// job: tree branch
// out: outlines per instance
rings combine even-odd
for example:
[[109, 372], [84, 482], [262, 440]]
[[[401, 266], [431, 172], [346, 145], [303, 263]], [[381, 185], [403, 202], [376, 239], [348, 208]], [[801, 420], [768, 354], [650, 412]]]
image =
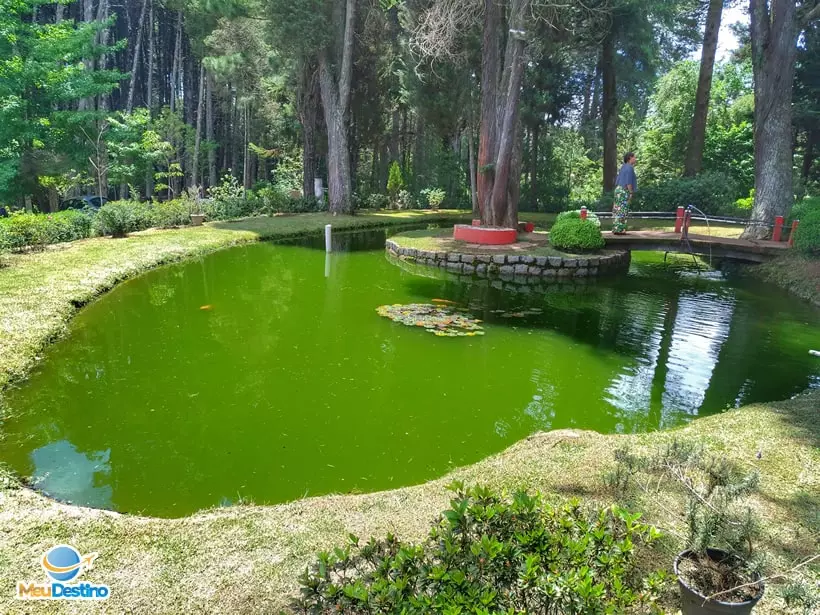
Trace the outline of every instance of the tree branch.
[[804, 28], [814, 21], [820, 19], [820, 3], [816, 0], [813, 8], [809, 9], [799, 17], [799, 27]]
[[770, 580], [787, 577], [787, 575], [803, 567], [820, 558], [820, 553], [802, 562], [791, 569], [781, 573], [744, 584], [713, 594], [710, 596], [706, 597], [703, 604], [712, 600], [716, 597], [747, 587], [770, 581]]

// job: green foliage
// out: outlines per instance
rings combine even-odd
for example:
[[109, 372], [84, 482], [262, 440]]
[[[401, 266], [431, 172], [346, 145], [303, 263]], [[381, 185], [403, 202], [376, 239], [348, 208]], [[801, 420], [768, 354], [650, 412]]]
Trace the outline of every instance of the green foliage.
[[735, 203], [736, 209], [747, 212], [750, 214], [752, 209], [753, 209], [755, 197], [755, 189], [752, 189], [750, 192], [748, 197], [739, 199]]
[[[581, 220], [581, 210], [571, 210], [559, 214], [556, 219], [555, 224], [563, 223], [568, 220]], [[588, 210], [587, 215], [587, 220], [593, 223], [600, 228], [601, 224], [600, 220], [594, 212]]]
[[401, 168], [398, 162], [394, 161], [389, 168], [389, 175], [386, 188], [391, 199], [395, 204], [399, 194], [399, 193], [404, 187], [404, 183]]
[[541, 496], [518, 492], [509, 497], [481, 487], [467, 488], [457, 483], [450, 487], [456, 492], [450, 507], [431, 530], [428, 540], [421, 544], [402, 543], [393, 535], [361, 545], [358, 538], [351, 536], [349, 545], [319, 555], [318, 560], [300, 579], [302, 597], [292, 606], [300, 612], [313, 613], [343, 612], [348, 614], [381, 613], [428, 614], [489, 613], [619, 613], [656, 604], [664, 573], [641, 574], [636, 563], [636, 548], [654, 541], [660, 533], [639, 521], [639, 517], [617, 507], [587, 513], [576, 501], [557, 508], [544, 503]]
[[795, 220], [802, 220], [813, 211], [820, 211], [820, 196], [815, 197], [807, 197], [793, 205], [789, 218], [789, 224]]
[[427, 200], [429, 207], [434, 210], [438, 210], [446, 197], [446, 192], [439, 188], [428, 188], [421, 191], [421, 193]]
[[101, 235], [111, 235], [115, 237], [125, 237], [128, 233], [146, 229], [153, 225], [153, 212], [150, 205], [134, 201], [115, 201], [104, 204], [97, 213], [94, 223], [95, 231]]
[[0, 13], [0, 161], [0, 194], [8, 197], [36, 191], [36, 177], [41, 169], [48, 175], [54, 175], [56, 167], [66, 158], [82, 158], [75, 139], [81, 136], [78, 127], [94, 123], [95, 112], [63, 111], [74, 108], [77, 100], [110, 91], [123, 76], [117, 72], [103, 70], [85, 71], [82, 61], [99, 57], [102, 53], [114, 50], [94, 43], [97, 32], [108, 23], [78, 23], [69, 19], [54, 24], [33, 17], [40, 6], [48, 3], [43, 0], [15, 0], [3, 3]]
[[804, 211], [800, 211], [800, 223], [795, 234], [794, 243], [796, 248], [805, 253], [813, 255], [820, 255], [820, 207], [815, 206], [814, 208], [808, 208]]
[[398, 192], [394, 201], [395, 207], [400, 210], [414, 209], [418, 207], [418, 203], [414, 196], [408, 190], [402, 190]]
[[704, 173], [694, 178], [674, 178], [655, 185], [639, 189], [632, 200], [632, 209], [636, 211], [658, 211], [671, 212], [682, 206], [692, 205], [709, 215], [748, 215], [748, 211], [738, 211], [735, 206], [736, 188], [731, 178], [721, 173]]
[[569, 251], [602, 249], [605, 244], [600, 228], [600, 220], [581, 220], [579, 215], [572, 215], [576, 212], [566, 212], [563, 218], [559, 218], [550, 230], [549, 236], [551, 245], [557, 249]]
[[373, 209], [377, 210], [384, 209], [388, 208], [390, 204], [390, 200], [388, 196], [383, 194], [373, 193], [366, 198], [365, 203], [365, 207], [368, 209]]
[[190, 216], [193, 211], [192, 202], [186, 198], [181, 198], [168, 201], [154, 202], [151, 208], [151, 218], [153, 225], [159, 228], [172, 228], [190, 224]]
[[9, 250], [16, 251], [28, 248], [35, 248], [50, 244], [72, 241], [90, 236], [92, 222], [91, 215], [80, 211], [66, 211], [49, 214], [30, 214], [22, 212], [13, 213], [7, 218], [0, 219], [0, 250]]

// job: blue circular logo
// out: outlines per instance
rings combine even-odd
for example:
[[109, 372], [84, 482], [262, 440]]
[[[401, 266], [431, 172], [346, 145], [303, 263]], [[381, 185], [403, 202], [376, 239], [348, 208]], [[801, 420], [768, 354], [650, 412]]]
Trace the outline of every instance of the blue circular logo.
[[67, 582], [72, 580], [80, 574], [82, 568], [80, 553], [73, 547], [66, 545], [59, 545], [54, 547], [44, 554], [42, 562], [42, 566], [49, 577], [56, 581]]

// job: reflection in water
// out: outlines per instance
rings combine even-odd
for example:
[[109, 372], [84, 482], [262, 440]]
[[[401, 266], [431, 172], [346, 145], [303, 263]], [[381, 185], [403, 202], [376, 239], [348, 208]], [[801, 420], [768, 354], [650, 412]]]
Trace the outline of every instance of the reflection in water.
[[31, 453], [31, 459], [34, 469], [31, 479], [36, 488], [59, 500], [72, 502], [95, 508], [110, 508], [112, 504], [112, 496], [113, 490], [107, 478], [111, 471], [110, 464], [110, 449], [96, 452], [86, 455], [80, 452], [67, 440], [60, 440], [38, 448]]

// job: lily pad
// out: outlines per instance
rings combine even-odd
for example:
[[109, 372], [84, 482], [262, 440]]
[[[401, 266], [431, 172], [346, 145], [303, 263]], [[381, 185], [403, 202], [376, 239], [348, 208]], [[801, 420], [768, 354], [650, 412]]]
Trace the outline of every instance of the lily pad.
[[381, 306], [377, 310], [379, 315], [405, 325], [419, 327], [439, 337], [471, 337], [484, 335], [484, 331], [480, 320], [472, 318], [454, 309], [440, 305], [428, 304], [398, 304]]

